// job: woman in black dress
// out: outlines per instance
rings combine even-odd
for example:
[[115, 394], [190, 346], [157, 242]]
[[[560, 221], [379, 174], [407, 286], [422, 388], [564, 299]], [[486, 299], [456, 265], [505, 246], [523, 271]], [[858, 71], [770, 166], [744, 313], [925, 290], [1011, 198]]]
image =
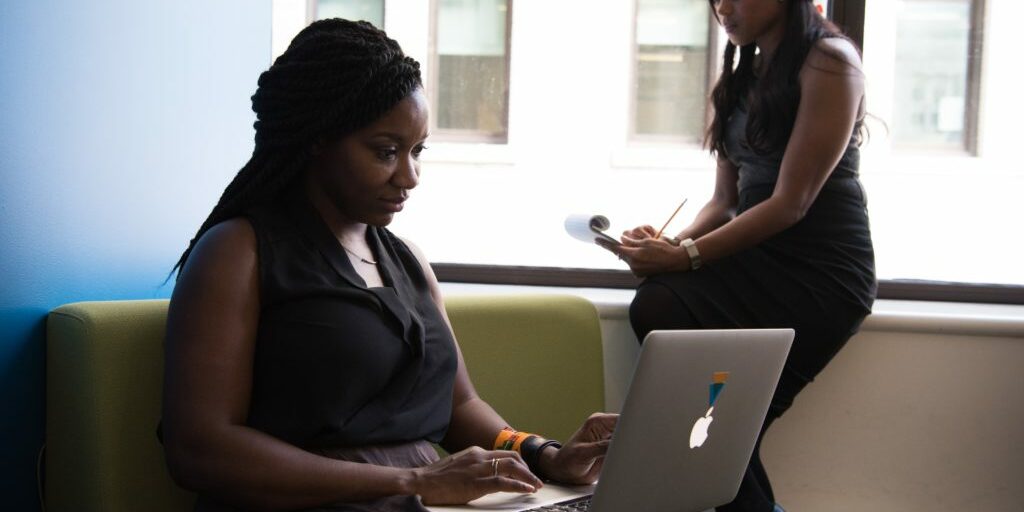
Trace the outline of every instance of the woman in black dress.
[[[637, 276], [645, 277], [630, 308], [631, 322], [639, 340], [654, 329], [795, 328], [796, 337], [763, 428], [767, 427], [789, 407], [797, 393], [818, 374], [857, 329], [872, 307], [876, 289], [873, 252], [864, 192], [858, 178], [860, 133], [864, 114], [864, 79], [857, 47], [818, 13], [810, 0], [708, 0], [729, 38], [724, 54], [723, 70], [711, 97], [715, 115], [706, 140], [718, 163], [714, 194], [689, 226], [672, 238], [657, 238], [652, 226], [641, 226], [623, 234], [621, 246], [604, 245], [625, 260]], [[758, 453], [759, 441], [735, 501], [717, 510], [767, 512], [778, 508]]]
[[[175, 267], [180, 270], [168, 313], [162, 437], [170, 473], [180, 485], [199, 493], [198, 510], [240, 510], [423, 511], [423, 504], [461, 504], [492, 491], [532, 492], [543, 484], [537, 475], [569, 483], [591, 483], [597, 478], [616, 415], [594, 414], [564, 447], [536, 436], [499, 450], [511, 436], [505, 421], [476, 395], [448, 323], [435, 276], [417, 249], [385, 229], [419, 181], [420, 159], [429, 124], [418, 64], [403, 54], [397, 43], [369, 24], [334, 19], [315, 22], [298, 34], [284, 54], [261, 77], [253, 101], [257, 142], [251, 159], [237, 174]], [[430, 443], [438, 443], [455, 455], [440, 459]]]

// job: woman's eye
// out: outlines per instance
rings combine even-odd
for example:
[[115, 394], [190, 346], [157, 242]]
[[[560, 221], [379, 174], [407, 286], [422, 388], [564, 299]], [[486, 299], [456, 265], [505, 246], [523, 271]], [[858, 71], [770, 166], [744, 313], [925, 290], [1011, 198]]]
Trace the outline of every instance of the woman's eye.
[[397, 154], [397, 149], [393, 147], [379, 148], [377, 152], [377, 157], [382, 160], [390, 160], [395, 158]]
[[424, 150], [428, 149], [427, 146], [421, 144], [414, 147], [412, 152], [414, 157], [419, 157]]

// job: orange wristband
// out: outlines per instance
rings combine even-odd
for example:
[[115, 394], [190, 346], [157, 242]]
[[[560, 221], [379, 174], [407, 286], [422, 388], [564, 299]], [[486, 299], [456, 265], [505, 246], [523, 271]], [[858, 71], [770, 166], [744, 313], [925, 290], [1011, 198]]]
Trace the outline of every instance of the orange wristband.
[[495, 450], [509, 450], [519, 452], [523, 441], [530, 437], [535, 435], [530, 433], [517, 431], [509, 427], [504, 427], [498, 434], [493, 445]]

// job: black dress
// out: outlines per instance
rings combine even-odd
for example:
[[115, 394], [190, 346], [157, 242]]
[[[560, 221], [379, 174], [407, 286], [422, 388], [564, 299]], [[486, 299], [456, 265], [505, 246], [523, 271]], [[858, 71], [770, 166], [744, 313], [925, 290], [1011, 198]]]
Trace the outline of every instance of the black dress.
[[[848, 146], [803, 220], [753, 247], [706, 264], [696, 271], [653, 275], [643, 281], [631, 306], [631, 322], [639, 339], [654, 329], [764, 328], [786, 327], [795, 329], [796, 336], [764, 427], [788, 409], [797, 393], [820, 372], [857, 329], [871, 309], [876, 291], [873, 250], [864, 190], [858, 178], [859, 152], [854, 135]], [[741, 104], [729, 119], [726, 140], [727, 158], [738, 168], [738, 215], [770, 197], [778, 179], [783, 153], [781, 149], [761, 156], [744, 143], [748, 113]], [[739, 502], [753, 496], [748, 503], [718, 510], [765, 510], [763, 503], [774, 498], [755, 449], [750, 471], [741, 488]], [[755, 482], [760, 489], [749, 489]]]
[[[331, 231], [303, 194], [295, 191], [279, 205], [254, 209], [245, 215], [255, 229], [258, 243], [261, 312], [254, 356], [253, 379], [248, 425], [303, 449], [338, 459], [404, 467], [426, 466], [438, 458], [430, 443], [440, 441], [446, 432], [451, 414], [457, 356], [451, 332], [431, 297], [427, 280], [416, 257], [403, 242], [384, 228], [368, 227], [367, 238], [385, 286], [368, 289]], [[337, 511], [374, 510], [424, 510], [416, 497], [393, 497], [363, 503], [341, 504], [315, 509]], [[201, 498], [198, 510], [230, 510]]]

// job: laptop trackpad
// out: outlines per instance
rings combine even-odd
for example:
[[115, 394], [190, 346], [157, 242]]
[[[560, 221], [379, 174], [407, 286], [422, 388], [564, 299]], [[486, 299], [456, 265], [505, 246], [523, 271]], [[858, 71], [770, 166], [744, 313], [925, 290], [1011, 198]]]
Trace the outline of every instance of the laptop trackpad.
[[533, 494], [524, 494], [500, 492], [487, 495], [470, 502], [466, 505], [452, 506], [427, 506], [431, 512], [448, 512], [474, 510], [491, 510], [518, 511], [550, 504], [592, 493], [594, 489], [594, 485], [586, 486], [577, 486], [571, 487], [547, 482], [540, 490]]

